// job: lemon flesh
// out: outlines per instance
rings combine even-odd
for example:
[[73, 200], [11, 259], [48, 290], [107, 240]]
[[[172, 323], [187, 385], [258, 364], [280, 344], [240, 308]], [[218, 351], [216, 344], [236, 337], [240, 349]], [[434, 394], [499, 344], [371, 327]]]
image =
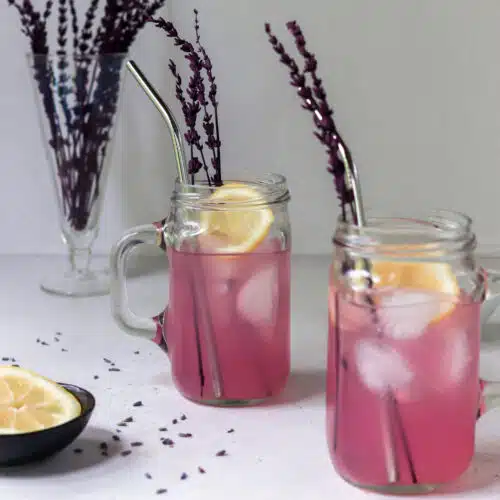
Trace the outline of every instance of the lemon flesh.
[[0, 434], [15, 434], [33, 432], [57, 426], [75, 418], [81, 414], [81, 406], [78, 400], [68, 391], [56, 383], [28, 370], [11, 366], [0, 366]]
[[[203, 234], [212, 240], [217, 242], [217, 252], [231, 254], [243, 253], [252, 251], [262, 243], [268, 234], [274, 220], [274, 216], [272, 210], [265, 206], [265, 201], [262, 195], [257, 189], [239, 183], [228, 183], [216, 189], [208, 201], [217, 203], [221, 209], [207, 210], [202, 212], [200, 218]], [[254, 206], [260, 203], [264, 206]], [[246, 208], [246, 203], [250, 205]]]

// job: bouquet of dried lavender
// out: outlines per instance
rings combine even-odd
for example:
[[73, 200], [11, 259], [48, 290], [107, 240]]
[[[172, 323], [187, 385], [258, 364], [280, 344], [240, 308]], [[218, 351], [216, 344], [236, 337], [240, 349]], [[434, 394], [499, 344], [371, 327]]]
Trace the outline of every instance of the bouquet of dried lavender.
[[[57, 174], [60, 178], [61, 198], [64, 214], [71, 228], [78, 231], [85, 229], [94, 205], [100, 194], [100, 178], [103, 172], [103, 165], [117, 106], [123, 57], [109, 55], [126, 54], [137, 35], [148, 19], [164, 4], [165, 0], [141, 1], [106, 0], [102, 16], [98, 21], [99, 0], [91, 0], [80, 24], [75, 0], [46, 1], [43, 11], [37, 11], [30, 0], [7, 0], [19, 13], [22, 32], [29, 38], [34, 74], [48, 124], [48, 142], [55, 158]], [[56, 16], [57, 46], [54, 52], [50, 52], [48, 39], [50, 23], [52, 16]]]
[[[91, 245], [97, 234], [97, 227], [108, 162], [110, 141], [117, 112], [123, 62], [133, 42], [150, 17], [163, 6], [166, 0], [104, 0], [104, 6], [97, 0], [91, 0], [84, 11], [79, 12], [75, 0], [47, 0], [42, 10], [37, 10], [30, 0], [6, 0], [18, 11], [22, 33], [28, 38], [30, 46], [29, 60], [39, 98], [42, 126], [55, 175], [55, 181], [61, 215], [61, 223], [65, 241], [70, 247], [70, 261], [75, 279], [84, 277], [89, 281], [91, 277], [88, 270]], [[54, 292], [72, 295], [86, 295], [95, 292], [89, 284], [85, 293], [74, 282], [41, 287]], [[50, 49], [51, 29], [55, 30], [55, 47]]]
[[[221, 147], [219, 117], [218, 112], [219, 104], [217, 100], [217, 87], [211, 60], [200, 39], [200, 26], [198, 18], [198, 12], [195, 8], [194, 13], [195, 44], [189, 42], [180, 36], [177, 30], [171, 22], [161, 18], [151, 20], [155, 25], [166, 33], [167, 37], [171, 38], [189, 63], [191, 74], [187, 87], [183, 89], [183, 80], [173, 60], [169, 60], [169, 67], [176, 83], [176, 95], [181, 107], [187, 130], [184, 136], [189, 149], [188, 172], [191, 178], [191, 183], [195, 183], [195, 176], [200, 170], [204, 170], [208, 185], [218, 186], [222, 184], [221, 166]], [[201, 130], [199, 126], [200, 113], [202, 114], [201, 125]], [[205, 78], [208, 82], [208, 94]]]

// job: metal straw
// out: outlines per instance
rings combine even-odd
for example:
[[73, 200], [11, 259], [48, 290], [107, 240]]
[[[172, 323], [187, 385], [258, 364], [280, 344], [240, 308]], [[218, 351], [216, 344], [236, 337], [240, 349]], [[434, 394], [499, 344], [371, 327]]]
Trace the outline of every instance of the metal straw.
[[126, 66], [133, 76], [160, 113], [168, 127], [171, 137], [173, 145], [179, 179], [182, 185], [188, 184], [187, 170], [185, 157], [180, 130], [173, 113], [164, 101], [133, 60], [129, 60], [126, 64]]
[[[142, 72], [134, 61], [130, 60], [126, 64], [127, 68], [132, 74], [140, 86], [158, 110], [168, 127], [172, 141], [175, 155], [179, 181], [183, 187], [188, 187], [188, 175], [181, 132], [175, 118], [174, 114]], [[214, 394], [217, 399], [221, 398], [223, 393], [222, 379], [220, 370], [211, 320], [206, 307], [202, 305], [199, 309], [203, 316], [204, 331], [206, 336], [206, 344], [212, 376], [212, 382]], [[206, 302], [206, 292], [204, 279], [200, 279], [203, 275], [203, 270], [199, 269], [198, 280], [196, 276], [195, 268], [192, 268], [192, 275], [193, 293]], [[197, 248], [196, 244], [193, 244], [195, 251]], [[203, 301], [197, 300], [197, 304]]]
[[[398, 481], [400, 476], [397, 458], [395, 438], [391, 415], [390, 393], [385, 395], [385, 403], [381, 409], [381, 423], [382, 427], [386, 468], [389, 483], [393, 483]], [[353, 194], [356, 217], [355, 219], [356, 226], [360, 228], [366, 226], [366, 215], [364, 209], [358, 172], [354, 162], [349, 162], [346, 152], [341, 142], [338, 145], [341, 158], [345, 168], [345, 172], [346, 186], [347, 190], [351, 190]], [[367, 267], [365, 262], [363, 267]]]

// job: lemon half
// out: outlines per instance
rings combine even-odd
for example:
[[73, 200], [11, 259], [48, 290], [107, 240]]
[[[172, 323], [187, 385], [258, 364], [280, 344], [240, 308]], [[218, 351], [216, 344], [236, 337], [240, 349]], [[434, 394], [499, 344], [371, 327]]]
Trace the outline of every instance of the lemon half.
[[[224, 202], [228, 204], [227, 209], [202, 211], [200, 218], [201, 225], [204, 234], [217, 241], [218, 245], [217, 251], [222, 253], [233, 254], [243, 253], [252, 251], [262, 243], [268, 234], [274, 220], [273, 211], [265, 205], [265, 201], [262, 194], [256, 189], [243, 184], [235, 183], [228, 183], [216, 189], [209, 199], [212, 202], [220, 203], [222, 209]], [[244, 203], [263, 203], [262, 207], [250, 206], [246, 209]], [[241, 206], [234, 207], [237, 203]]]
[[81, 415], [81, 406], [78, 400], [68, 391], [56, 383], [33, 372], [21, 368], [10, 366], [0, 366], [0, 434], [16, 434], [37, 431], [60, 425]]

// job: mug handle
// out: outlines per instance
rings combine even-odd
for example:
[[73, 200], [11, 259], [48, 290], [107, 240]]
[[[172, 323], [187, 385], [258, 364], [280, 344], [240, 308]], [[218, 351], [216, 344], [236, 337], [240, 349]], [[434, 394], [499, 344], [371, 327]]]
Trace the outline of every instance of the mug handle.
[[155, 245], [166, 252], [165, 226], [167, 219], [161, 221], [135, 227], [127, 231], [111, 250], [110, 264], [111, 282], [111, 306], [114, 319], [125, 332], [131, 335], [152, 340], [164, 350], [168, 351], [164, 333], [164, 327], [168, 306], [160, 313], [152, 318], [138, 316], [129, 307], [126, 283], [126, 273], [128, 257], [137, 246], [144, 244]]

